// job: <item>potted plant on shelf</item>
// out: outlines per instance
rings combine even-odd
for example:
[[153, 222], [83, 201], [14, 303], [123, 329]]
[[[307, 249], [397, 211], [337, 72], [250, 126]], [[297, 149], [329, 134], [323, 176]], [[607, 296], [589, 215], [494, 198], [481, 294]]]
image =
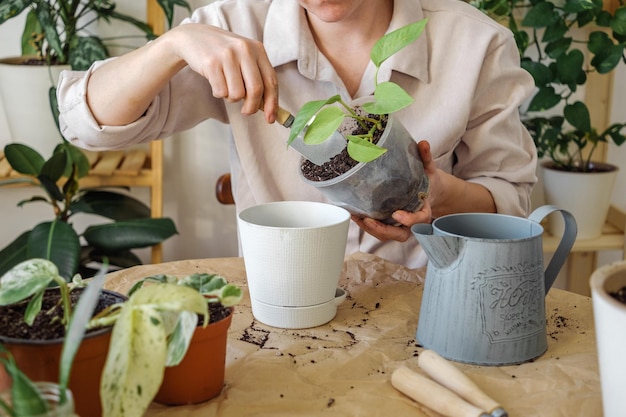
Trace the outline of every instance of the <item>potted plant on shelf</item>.
[[[197, 274], [180, 280], [169, 277], [161, 279], [156, 277], [157, 285], [137, 286], [128, 299], [112, 306], [93, 316], [87, 316], [86, 328], [113, 326], [105, 362], [101, 359], [100, 368], [92, 371], [88, 382], [83, 382], [73, 389], [79, 414], [92, 417], [100, 416], [100, 403], [104, 417], [141, 417], [161, 386], [165, 367], [177, 365], [193, 348], [196, 333], [202, 330], [195, 325], [202, 316], [200, 327], [209, 327], [210, 314], [219, 310], [208, 307], [218, 301], [225, 307], [236, 305], [242, 297], [241, 289], [218, 276], [203, 274]], [[43, 259], [31, 259], [17, 266], [0, 278], [0, 298], [12, 305], [29, 298], [27, 311], [32, 311], [31, 305], [38, 305], [42, 294], [50, 281], [55, 281], [61, 290], [63, 305], [71, 305], [69, 298], [70, 286], [59, 276], [55, 264]], [[37, 351], [21, 361], [29, 365]], [[88, 393], [99, 394], [100, 398], [87, 398]], [[88, 387], [87, 393], [75, 391]], [[196, 369], [206, 374], [207, 369]]]
[[[95, 61], [108, 57], [110, 46], [120, 46], [120, 40], [136, 38], [139, 33], [149, 40], [156, 38], [155, 30], [143, 21], [119, 12], [115, 2], [111, 0], [98, 1], [86, 0], [3, 0], [0, 4], [0, 25], [6, 21], [26, 13], [26, 21], [21, 40], [22, 56], [0, 60], [0, 99], [3, 103], [12, 139], [18, 141], [39, 141], [37, 148], [40, 152], [48, 153], [58, 140], [54, 123], [49, 110], [50, 104], [55, 105], [56, 101], [49, 103], [49, 98], [54, 100], [54, 91], [60, 72], [65, 69], [85, 70]], [[127, 25], [132, 30], [125, 36], [117, 35], [109, 39], [96, 35], [96, 25], [101, 22], [119, 22]], [[191, 10], [186, 0], [157, 0], [166, 17], [167, 24], [171, 26], [176, 5]]]
[[[578, 89], [586, 84], [589, 73], [609, 74], [621, 63], [626, 63], [626, 6], [622, 5], [612, 11], [603, 9], [603, 2], [599, 0], [580, 2], [554, 2], [547, 0], [471, 0], [472, 4], [508, 26], [514, 34], [521, 57], [521, 64], [534, 78], [537, 91], [523, 111], [523, 121], [533, 138], [539, 155], [547, 159], [541, 164], [546, 202], [562, 207], [573, 213], [579, 226], [579, 239], [598, 237], [605, 222], [617, 167], [594, 160], [599, 145], [609, 143], [621, 146], [626, 140], [626, 123], [615, 123], [609, 126], [593, 126], [589, 108], [577, 97]], [[560, 233], [560, 223], [550, 223], [552, 233]], [[577, 195], [580, 199], [572, 200]]]
[[[44, 258], [54, 261], [64, 277], [71, 277], [79, 271], [82, 276], [89, 277], [96, 271], [90, 265], [100, 263], [104, 257], [108, 258], [109, 264], [121, 268], [141, 264], [141, 260], [131, 250], [156, 245], [178, 232], [170, 218], [150, 218], [150, 208], [127, 194], [101, 189], [80, 189], [78, 181], [88, 173], [89, 163], [82, 151], [64, 141], [55, 150], [52, 156], [46, 161], [37, 151], [23, 144], [10, 144], [5, 147], [5, 156], [12, 168], [27, 177], [9, 179], [0, 181], [0, 185], [10, 185], [20, 181], [38, 185], [45, 192], [44, 196], [37, 195], [17, 205], [36, 202], [50, 204], [54, 214], [52, 220], [40, 223], [31, 230], [23, 233], [0, 251], [0, 275], [27, 258]], [[113, 220], [106, 223], [88, 226], [80, 235], [71, 223], [75, 216], [80, 213], [98, 215]]]
[[414, 211], [420, 208], [428, 193], [429, 184], [419, 157], [415, 141], [392, 114], [412, 104], [413, 100], [400, 86], [392, 82], [378, 82], [378, 70], [384, 61], [409, 44], [418, 39], [428, 22], [424, 19], [387, 34], [377, 41], [370, 54], [371, 60], [376, 67], [374, 96], [348, 104], [337, 95], [325, 100], [311, 101], [302, 106], [294, 120], [288, 144], [301, 134], [305, 144], [316, 144], [325, 141], [338, 129], [346, 133], [347, 146], [345, 150], [320, 167], [305, 159], [301, 165], [301, 174], [304, 181], [316, 187], [334, 203], [347, 209], [354, 214], [371, 217], [388, 222], [392, 213], [399, 209]]

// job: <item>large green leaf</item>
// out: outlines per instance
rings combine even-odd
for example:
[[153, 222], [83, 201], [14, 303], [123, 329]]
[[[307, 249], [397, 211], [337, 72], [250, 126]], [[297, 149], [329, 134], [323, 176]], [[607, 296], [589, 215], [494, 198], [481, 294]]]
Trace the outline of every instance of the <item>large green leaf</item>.
[[89, 226], [82, 235], [89, 244], [102, 250], [109, 251], [118, 251], [152, 246], [161, 242], [177, 233], [176, 227], [171, 219], [165, 218], [151, 219], [139, 219], [106, 224]]
[[375, 91], [375, 101], [363, 103], [363, 109], [372, 114], [376, 114], [381, 115], [394, 113], [412, 104], [415, 100], [403, 89], [398, 85], [392, 82], [384, 82], [377, 85]]
[[26, 145], [18, 143], [12, 143], [5, 146], [4, 151], [6, 159], [14, 170], [22, 174], [32, 176], [37, 176], [40, 172], [46, 160], [34, 149]]
[[626, 5], [622, 5], [622, 6], [618, 8], [615, 12], [613, 19], [611, 22], [611, 27], [614, 32], [619, 35], [626, 36]]
[[35, 0], [2, 0], [0, 3], [0, 24], [20, 14], [33, 3], [35, 3]]
[[41, 396], [39, 391], [32, 381], [20, 370], [12, 355], [4, 346], [0, 345], [0, 362], [4, 367], [12, 382], [10, 389], [11, 405], [5, 403], [6, 398], [0, 399], [3, 409], [7, 410], [11, 409], [12, 414], [8, 414], [8, 410], [6, 415], [17, 417], [35, 416], [47, 414], [48, 408], [47, 401]]
[[428, 19], [424, 19], [419, 21], [402, 27], [392, 32], [386, 34], [376, 42], [370, 53], [371, 60], [376, 67], [380, 67], [383, 62], [391, 56], [419, 38], [421, 35], [424, 29]]
[[140, 201], [130, 196], [124, 194], [108, 191], [92, 190], [88, 190], [72, 203], [71, 210], [74, 213], [86, 213], [98, 215], [115, 220], [127, 220], [145, 218], [150, 218], [150, 208]]
[[370, 142], [369, 140], [355, 136], [348, 135], [349, 141], [347, 147], [347, 151], [351, 158], [359, 162], [371, 162], [387, 152], [387, 149], [382, 148]]
[[528, 108], [528, 111], [532, 112], [543, 111], [551, 108], [558, 104], [561, 100], [561, 96], [555, 92], [555, 89], [551, 86], [547, 86], [545, 87], [540, 87], [536, 95], [532, 98]]
[[549, 84], [553, 79], [553, 75], [551, 70], [547, 66], [542, 63], [530, 60], [526, 58], [521, 60], [521, 67], [531, 74], [534, 80], [536, 86], [539, 87]]
[[21, 262], [27, 259], [27, 244], [30, 231], [26, 231], [18, 236], [16, 239], [0, 251], [0, 275], [2, 275]]
[[192, 288], [171, 284], [159, 284], [144, 287], [135, 292], [123, 306], [114, 328], [101, 383], [103, 417], [139, 416], [143, 414], [157, 392], [162, 381], [167, 353], [167, 330], [161, 312], [165, 311], [172, 312], [190, 311], [208, 317], [208, 309], [206, 301], [202, 295]]
[[345, 118], [346, 114], [342, 109], [336, 106], [330, 106], [322, 109], [316, 114], [314, 122], [306, 130], [303, 139], [306, 144], [318, 144], [323, 142], [333, 135], [340, 126]]
[[68, 281], [72, 278], [78, 269], [80, 258], [80, 244], [78, 236], [72, 227], [67, 223], [60, 221], [53, 221], [41, 223], [32, 230], [28, 239], [27, 254], [28, 258], [42, 258], [47, 259], [55, 263], [60, 271], [60, 275]]
[[558, 57], [556, 64], [558, 72], [558, 77], [561, 82], [565, 84], [576, 83], [582, 73], [584, 74], [583, 66], [584, 62], [584, 54], [579, 50], [575, 49], [566, 54], [564, 54]]

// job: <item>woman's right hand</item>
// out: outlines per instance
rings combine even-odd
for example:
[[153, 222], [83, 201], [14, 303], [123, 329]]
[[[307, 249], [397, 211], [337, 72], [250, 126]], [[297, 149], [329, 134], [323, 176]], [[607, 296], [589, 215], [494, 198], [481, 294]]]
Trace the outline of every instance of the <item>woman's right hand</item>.
[[214, 96], [232, 102], [244, 101], [241, 114], [255, 114], [263, 103], [267, 120], [273, 123], [278, 102], [278, 85], [275, 72], [260, 41], [248, 39], [216, 27], [202, 24], [185, 24], [171, 30], [169, 34], [171, 43], [180, 58], [193, 70], [208, 80], [211, 85]]
[[187, 66], [208, 80], [214, 96], [232, 102], [243, 101], [242, 114], [255, 114], [262, 104], [266, 120], [274, 123], [278, 106], [278, 85], [276, 75], [261, 42], [239, 36], [216, 27], [202, 24], [191, 23], [177, 26], [150, 43], [106, 63], [93, 72], [89, 80], [87, 99], [94, 117], [103, 125], [125, 125], [137, 120], [174, 75]]

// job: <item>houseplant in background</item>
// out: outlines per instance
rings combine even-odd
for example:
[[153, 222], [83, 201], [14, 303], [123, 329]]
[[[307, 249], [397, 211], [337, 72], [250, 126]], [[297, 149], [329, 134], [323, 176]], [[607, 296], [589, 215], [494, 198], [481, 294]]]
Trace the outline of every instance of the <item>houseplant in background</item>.
[[411, 104], [414, 100], [400, 86], [392, 82], [378, 82], [378, 71], [385, 60], [420, 37], [427, 22], [426, 18], [387, 34], [377, 41], [369, 55], [376, 68], [374, 79], [375, 89], [373, 97], [368, 97], [364, 100], [348, 104], [337, 95], [325, 100], [312, 101], [304, 104], [298, 112], [293, 123], [288, 144], [301, 135], [305, 144], [318, 144], [328, 139], [338, 129], [343, 132], [347, 142], [346, 150], [319, 167], [306, 159], [301, 165], [301, 176], [307, 183], [316, 187], [333, 202], [354, 214], [366, 216], [385, 221], [391, 221], [390, 214], [399, 209], [413, 211], [421, 207], [428, 193], [429, 184], [419, 157], [415, 142], [393, 114]]
[[[22, 56], [0, 60], [0, 94], [13, 140], [38, 144], [34, 147], [44, 154], [50, 152], [58, 139], [53, 119], [49, 110], [50, 106], [49, 99], [54, 99], [54, 87], [61, 71], [65, 69], [85, 70], [94, 62], [109, 56], [111, 47], [132, 47], [123, 44], [142, 36], [149, 40], [156, 37], [152, 28], [143, 21], [119, 12], [115, 2], [110, 0], [3, 0], [0, 4], [0, 24], [26, 13], [26, 21], [21, 40]], [[127, 35], [116, 35], [108, 39], [97, 35], [97, 25], [101, 22], [105, 23], [120, 22], [130, 28]], [[176, 5], [191, 10], [186, 0], [157, 0], [166, 17], [167, 24], [171, 26]]]
[[[620, 147], [626, 140], [626, 123], [615, 123], [607, 127], [593, 125], [589, 109], [579, 98], [580, 88], [585, 86], [590, 73], [608, 74], [621, 64], [626, 63], [626, 7], [622, 2], [613, 10], [604, 10], [602, 0], [556, 2], [545, 0], [470, 0], [472, 4], [511, 29], [515, 37], [521, 57], [521, 65], [533, 76], [537, 90], [523, 112], [522, 119], [534, 140], [539, 156], [547, 159], [541, 164], [546, 202], [567, 209], [573, 213], [579, 225], [579, 239], [598, 237], [601, 232], [608, 210], [617, 167], [594, 160], [599, 143], [612, 143]], [[551, 232], [558, 235], [562, 227], [560, 223], [550, 223]]]
[[[12, 168], [26, 177], [1, 180], [0, 185], [9, 185], [19, 182], [27, 182], [38, 186], [45, 192], [44, 196], [36, 195], [18, 204], [35, 203], [49, 204], [53, 211], [52, 220], [40, 223], [31, 230], [24, 232], [0, 251], [0, 275], [22, 261], [31, 258], [44, 258], [53, 261], [58, 267], [64, 277], [71, 277], [78, 272], [85, 277], [92, 276], [95, 271], [91, 265], [101, 263], [104, 257], [108, 258], [110, 266], [122, 268], [141, 264], [141, 260], [133, 253], [133, 249], [147, 247], [160, 243], [178, 232], [170, 218], [150, 218], [150, 210], [143, 203], [127, 194], [105, 189], [80, 189], [80, 179], [88, 174], [89, 164], [84, 154], [78, 149], [65, 141], [58, 145], [51, 157], [46, 161], [38, 152], [26, 145], [14, 143], [5, 146], [5, 155]], [[77, 232], [72, 223], [74, 216], [81, 213], [101, 216], [112, 221], [87, 227], [81, 234]]]

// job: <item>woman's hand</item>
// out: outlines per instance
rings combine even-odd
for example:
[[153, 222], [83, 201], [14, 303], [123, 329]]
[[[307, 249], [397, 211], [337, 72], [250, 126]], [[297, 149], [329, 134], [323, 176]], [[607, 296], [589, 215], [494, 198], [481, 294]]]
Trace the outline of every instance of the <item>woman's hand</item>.
[[[397, 225], [388, 225], [371, 218], [361, 218], [357, 216], [352, 216], [352, 219], [361, 229], [382, 241], [393, 240], [403, 242], [408, 240], [411, 236], [410, 226], [419, 223], [430, 223], [432, 219], [431, 201], [429, 196], [421, 209], [415, 212], [410, 212], [402, 210], [398, 210], [392, 213], [392, 217], [397, 223]], [[420, 157], [424, 166], [424, 170], [429, 179], [432, 188], [437, 172], [437, 168], [430, 151], [430, 144], [426, 141], [421, 141], [417, 144]]]

